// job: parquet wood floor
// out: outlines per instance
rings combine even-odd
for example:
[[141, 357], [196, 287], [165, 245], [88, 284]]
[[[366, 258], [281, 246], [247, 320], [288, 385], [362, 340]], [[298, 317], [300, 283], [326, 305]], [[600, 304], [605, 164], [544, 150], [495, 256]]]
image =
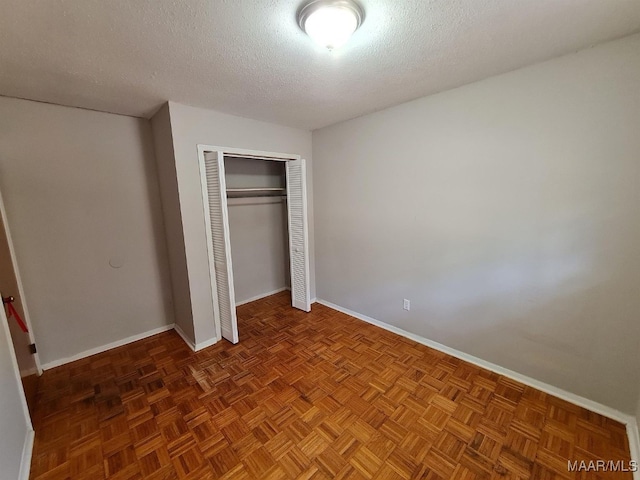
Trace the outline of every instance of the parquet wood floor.
[[36, 436], [31, 478], [36, 480], [215, 479], [473, 479], [632, 478], [629, 473], [574, 473], [567, 470], [567, 460], [630, 459], [624, 425], [317, 304], [310, 315], [290, 308], [287, 292], [239, 307], [240, 344], [223, 342], [194, 354], [173, 331], [162, 334], [45, 372], [40, 380], [35, 418]]

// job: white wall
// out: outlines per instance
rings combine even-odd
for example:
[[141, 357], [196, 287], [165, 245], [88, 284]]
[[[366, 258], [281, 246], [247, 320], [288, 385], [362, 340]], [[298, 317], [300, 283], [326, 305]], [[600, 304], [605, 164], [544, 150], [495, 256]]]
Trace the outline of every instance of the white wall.
[[149, 121], [128, 117], [9, 98], [0, 97], [0, 184], [40, 355], [43, 364], [68, 357], [93, 348], [172, 323], [171, 298], [162, 219]]
[[281, 200], [271, 200], [267, 198], [243, 199], [229, 199], [228, 205], [235, 298], [238, 304], [290, 286], [289, 259], [287, 231], [287, 215], [286, 204]]
[[[252, 198], [228, 198], [228, 205], [234, 285], [236, 302], [240, 303], [290, 286], [287, 217], [286, 203], [280, 197], [254, 197]], [[227, 188], [284, 187], [286, 183], [285, 176], [285, 163], [277, 161], [264, 161], [249, 159], [230, 158], [225, 160], [226, 182]]]
[[[26, 321], [23, 305], [11, 256], [11, 251], [8, 239], [2, 218], [0, 216], [0, 294], [3, 296], [13, 296], [15, 300], [13, 306], [24, 321]], [[15, 318], [9, 318], [9, 327], [12, 343], [20, 373], [23, 377], [37, 373], [37, 367], [34, 355], [31, 354], [29, 347], [31, 341], [28, 333], [23, 332]], [[0, 203], [0, 210], [2, 206]]]
[[[317, 283], [318, 297], [623, 411], [635, 413], [639, 391], [640, 363], [637, 350], [640, 343], [640, 214], [640, 36], [637, 35], [315, 131], [313, 135]], [[403, 298], [411, 299], [411, 312], [402, 310]]]
[[33, 439], [31, 423], [28, 419], [21, 383], [16, 371], [17, 367], [8, 329], [4, 310], [0, 308], [0, 437], [0, 479], [15, 479], [26, 478], [25, 473], [20, 471], [23, 460], [23, 455], [28, 455], [24, 457], [25, 468], [29, 468], [27, 462], [30, 451], [25, 450], [31, 448]]
[[[313, 194], [312, 187], [311, 132], [225, 114], [219, 112], [191, 107], [169, 102], [169, 107], [175, 159], [183, 232], [185, 242], [186, 258], [196, 345], [205, 342], [215, 337], [203, 208], [197, 152], [198, 144], [284, 153], [298, 154], [308, 160], [308, 193], [310, 224], [310, 258], [313, 259]], [[314, 264], [312, 259], [311, 264], [311, 280], [312, 298], [315, 294]]]
[[639, 397], [636, 409], [636, 413], [635, 413], [638, 430], [640, 431], [640, 399]]
[[185, 335], [194, 338], [194, 329], [192, 320], [189, 281], [186, 265], [185, 247], [180, 208], [173, 143], [168, 104], [166, 104], [152, 117], [151, 121], [158, 178], [164, 221], [168, 260], [170, 268], [171, 288], [173, 303], [175, 322]]

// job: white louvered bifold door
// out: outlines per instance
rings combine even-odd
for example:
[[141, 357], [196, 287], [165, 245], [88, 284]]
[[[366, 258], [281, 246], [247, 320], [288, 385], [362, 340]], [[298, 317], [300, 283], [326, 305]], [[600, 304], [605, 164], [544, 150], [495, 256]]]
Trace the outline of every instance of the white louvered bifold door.
[[234, 292], [230, 240], [227, 205], [224, 160], [223, 152], [206, 152], [204, 156], [204, 167], [206, 178], [206, 193], [205, 210], [207, 230], [210, 263], [213, 259], [212, 286], [214, 303], [217, 302], [219, 313], [219, 321], [222, 337], [235, 344], [238, 340], [238, 332]]
[[306, 174], [305, 159], [291, 161], [286, 161], [286, 168], [289, 236], [292, 306], [308, 312], [311, 310], [310, 293], [310, 280], [308, 250], [307, 198], [306, 191]]

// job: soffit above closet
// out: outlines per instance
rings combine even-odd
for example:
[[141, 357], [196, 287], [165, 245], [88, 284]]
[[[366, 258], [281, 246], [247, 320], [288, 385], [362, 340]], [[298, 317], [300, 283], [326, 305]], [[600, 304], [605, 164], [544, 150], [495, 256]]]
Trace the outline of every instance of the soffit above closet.
[[147, 118], [166, 100], [302, 128], [317, 128], [574, 51], [640, 30], [640, 3], [636, 0], [359, 0], [366, 12], [365, 21], [346, 46], [333, 54], [316, 46], [296, 25], [296, 12], [301, 2], [290, 0], [189, 0], [77, 0], [55, 1], [29, 0], [0, 0], [0, 94]]
[[[282, 188], [286, 186], [285, 177], [285, 162], [281, 161], [257, 160], [252, 158], [234, 157], [225, 155], [225, 161], [226, 185], [227, 189], [257, 188]], [[256, 195], [262, 193], [256, 191]]]

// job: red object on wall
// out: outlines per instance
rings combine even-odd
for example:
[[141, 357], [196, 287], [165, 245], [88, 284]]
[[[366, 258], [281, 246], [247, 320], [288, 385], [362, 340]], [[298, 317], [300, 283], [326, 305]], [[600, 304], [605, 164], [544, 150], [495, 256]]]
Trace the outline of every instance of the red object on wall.
[[13, 316], [16, 320], [19, 326], [24, 333], [28, 333], [28, 329], [26, 325], [19, 315], [18, 313], [13, 306], [12, 303], [7, 303], [8, 314], [7, 317], [9, 317]]

